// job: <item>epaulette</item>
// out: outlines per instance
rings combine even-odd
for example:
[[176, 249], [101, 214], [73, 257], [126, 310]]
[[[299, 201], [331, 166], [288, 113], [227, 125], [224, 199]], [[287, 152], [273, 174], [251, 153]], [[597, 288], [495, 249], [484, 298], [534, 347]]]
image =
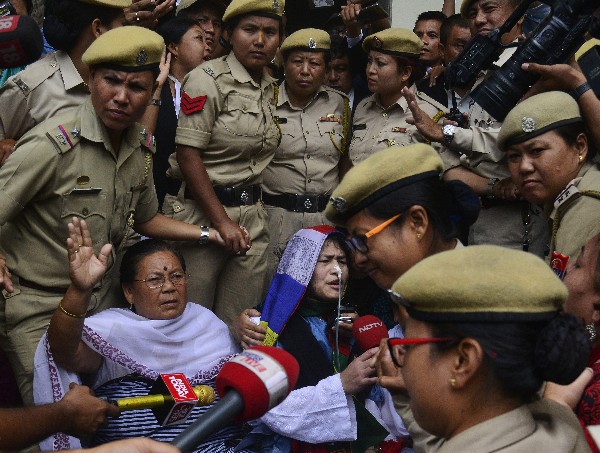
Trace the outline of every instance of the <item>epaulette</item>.
[[153, 155], [156, 151], [156, 144], [154, 135], [143, 126], [138, 124], [137, 126], [138, 128], [140, 143], [143, 149], [150, 151]]
[[73, 122], [61, 124], [46, 132], [47, 136], [60, 154], [67, 152], [74, 148], [80, 140], [80, 133], [73, 120]]
[[219, 59], [211, 60], [208, 62], [203, 64], [201, 67], [204, 71], [207, 74], [214, 79], [215, 79], [222, 74], [231, 72], [227, 64], [223, 58], [217, 58]]
[[50, 53], [49, 55], [41, 59], [30, 65], [25, 69], [9, 79], [9, 83], [12, 82], [23, 92], [24, 96], [28, 96], [31, 90], [36, 88], [53, 74], [59, 70], [59, 65], [54, 55]]
[[422, 91], [419, 90], [415, 92], [415, 96], [427, 102], [441, 111], [446, 112], [448, 111], [448, 107], [442, 104], [427, 94]]
[[325, 85], [322, 86], [322, 87], [325, 91], [334, 93], [338, 94], [343, 97], [348, 98], [348, 95], [345, 93], [341, 91], [334, 88], [329, 87]]

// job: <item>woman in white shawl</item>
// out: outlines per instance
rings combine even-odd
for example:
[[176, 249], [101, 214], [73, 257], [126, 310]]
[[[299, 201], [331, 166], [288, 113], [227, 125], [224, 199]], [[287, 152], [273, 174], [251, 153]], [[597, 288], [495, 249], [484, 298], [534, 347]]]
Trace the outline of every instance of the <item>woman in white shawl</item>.
[[[36, 355], [35, 373], [36, 403], [52, 402], [61, 398], [71, 381], [84, 381], [100, 396], [115, 399], [124, 397], [146, 395], [160, 373], [183, 372], [192, 385], [211, 384], [225, 362], [239, 351], [231, 337], [228, 328], [209, 310], [196, 304], [186, 302], [186, 281], [185, 264], [180, 254], [164, 242], [150, 239], [136, 244], [127, 251], [121, 265], [122, 289], [131, 309], [110, 309], [89, 318], [84, 317], [95, 286], [105, 272], [111, 245], [104, 245], [99, 254], [95, 256], [89, 231], [84, 221], [73, 217], [67, 241], [71, 284], [53, 316], [47, 333], [40, 342]], [[122, 438], [143, 436], [168, 442], [208, 408], [196, 407], [186, 422], [173, 426], [160, 427], [150, 410], [123, 412], [119, 418], [109, 420], [108, 426], [100, 429], [92, 439], [80, 442], [86, 447]], [[232, 424], [212, 436], [195, 450], [214, 453], [232, 451], [240, 434], [240, 427]], [[64, 449], [79, 447], [80, 441], [60, 433], [42, 443], [42, 449]]]

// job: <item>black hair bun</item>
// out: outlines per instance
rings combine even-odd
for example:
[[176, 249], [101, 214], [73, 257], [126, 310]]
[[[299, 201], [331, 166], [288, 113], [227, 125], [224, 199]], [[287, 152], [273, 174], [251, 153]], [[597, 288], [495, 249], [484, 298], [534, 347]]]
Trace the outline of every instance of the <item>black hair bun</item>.
[[458, 180], [453, 180], [445, 182], [446, 188], [449, 192], [453, 201], [453, 209], [451, 209], [451, 219], [456, 225], [460, 225], [467, 227], [473, 224], [477, 220], [481, 207], [479, 199], [473, 190], [463, 182]]
[[567, 314], [562, 314], [557, 316], [543, 328], [539, 335], [534, 354], [534, 359], [537, 370], [542, 379], [562, 385], [570, 384], [582, 373], [587, 364], [591, 351], [591, 346], [584, 328], [576, 318]]

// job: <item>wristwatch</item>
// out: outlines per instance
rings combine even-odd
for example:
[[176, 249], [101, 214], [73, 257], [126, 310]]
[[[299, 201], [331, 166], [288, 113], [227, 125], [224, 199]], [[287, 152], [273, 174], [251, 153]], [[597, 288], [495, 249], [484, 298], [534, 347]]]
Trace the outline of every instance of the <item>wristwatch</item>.
[[210, 231], [209, 227], [205, 226], [200, 226], [201, 231], [201, 235], [198, 241], [199, 245], [204, 245], [208, 244], [209, 240], [209, 235]]
[[498, 183], [500, 179], [498, 178], [489, 178], [487, 184], [486, 191], [486, 195], [485, 193], [486, 198], [492, 199], [495, 198], [495, 197], [493, 193], [493, 187], [494, 187], [496, 183]]
[[443, 136], [443, 144], [448, 147], [449, 147], [454, 137], [456, 126], [455, 126], [451, 124], [448, 124], [443, 126], [442, 130]]

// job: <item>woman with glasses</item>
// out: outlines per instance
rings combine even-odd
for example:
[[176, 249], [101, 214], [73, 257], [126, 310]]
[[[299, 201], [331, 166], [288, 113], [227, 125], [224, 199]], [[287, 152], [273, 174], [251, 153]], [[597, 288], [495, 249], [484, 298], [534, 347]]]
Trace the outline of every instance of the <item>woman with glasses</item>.
[[474, 223], [479, 211], [479, 203], [473, 192], [460, 182], [445, 182], [439, 177], [443, 171], [443, 164], [437, 152], [429, 145], [416, 144], [404, 147], [395, 146], [376, 153], [348, 172], [334, 192], [325, 213], [329, 220], [344, 227], [347, 232], [347, 242], [352, 250], [354, 265], [371, 277], [380, 288], [388, 289], [398, 277], [427, 256], [462, 246], [458, 239], [459, 229]]
[[471, 246], [434, 255], [413, 266], [392, 285], [392, 297], [402, 314], [405, 338], [389, 340], [389, 351], [381, 347], [377, 366], [381, 383], [396, 391], [395, 404], [405, 422], [413, 417], [419, 428], [431, 434], [429, 444], [419, 444], [420, 451], [453, 452], [590, 452], [581, 427], [573, 411], [554, 401], [539, 398], [539, 391], [545, 381], [568, 384], [575, 380], [585, 367], [590, 347], [584, 328], [573, 316], [561, 313], [561, 307], [567, 298], [567, 289], [542, 260], [528, 253], [495, 246]]
[[[239, 351], [226, 326], [209, 310], [197, 304], [186, 302], [187, 278], [185, 261], [178, 251], [163, 241], [150, 239], [139, 242], [128, 249], [122, 261], [120, 271], [123, 294], [131, 308], [109, 309], [89, 318], [85, 317], [94, 286], [106, 272], [111, 246], [107, 244], [95, 255], [87, 223], [73, 217], [67, 242], [71, 283], [63, 299], [54, 313], [47, 334], [42, 338], [36, 354], [35, 403], [48, 403], [60, 399], [68, 389], [70, 382], [85, 380], [97, 396], [113, 400], [128, 397], [147, 395], [160, 373], [184, 373], [191, 385], [206, 384], [211, 385], [224, 363]], [[210, 407], [195, 407], [190, 417], [180, 425], [161, 426], [150, 409], [126, 412], [111, 420], [82, 446], [92, 446], [127, 437], [146, 437], [169, 442]], [[236, 444], [233, 440], [241, 436], [240, 426], [233, 423], [206, 439], [195, 451], [208, 452], [232, 452]], [[67, 449], [79, 447], [80, 441], [60, 433], [45, 441], [42, 447]]]

